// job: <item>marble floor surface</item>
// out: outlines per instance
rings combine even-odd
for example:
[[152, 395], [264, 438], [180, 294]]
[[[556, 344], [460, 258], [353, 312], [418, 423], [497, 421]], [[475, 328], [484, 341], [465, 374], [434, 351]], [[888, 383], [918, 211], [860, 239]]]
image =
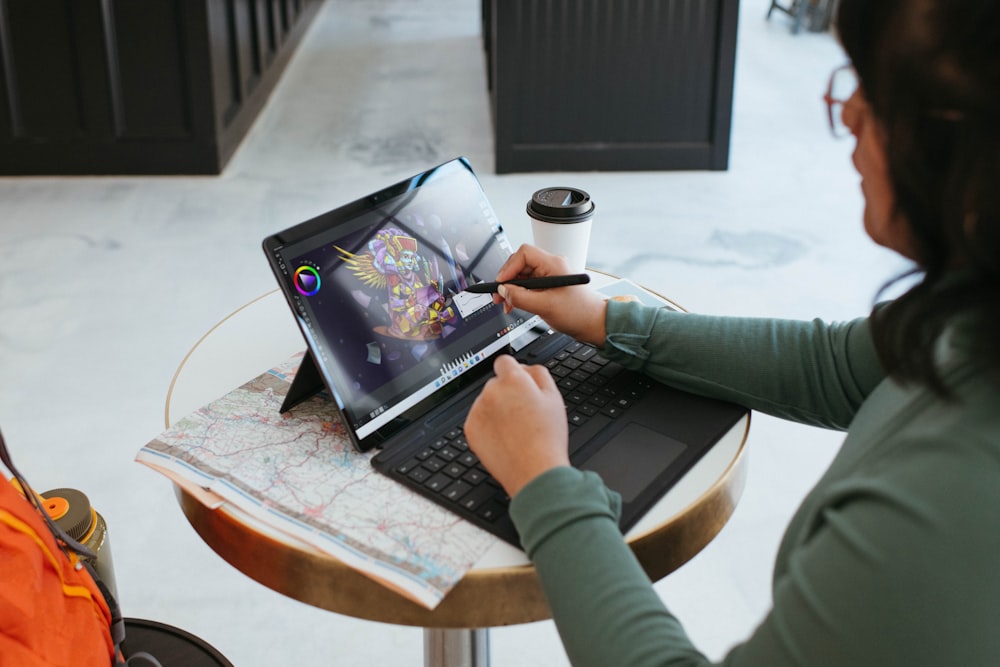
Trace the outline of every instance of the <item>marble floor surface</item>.
[[[551, 185], [576, 185], [590, 192], [598, 205], [589, 263], [648, 285], [694, 311], [839, 320], [867, 312], [880, 286], [904, 266], [868, 241], [861, 227], [862, 196], [849, 158], [854, 143], [830, 138], [821, 97], [829, 72], [845, 59], [830, 33], [790, 33], [785, 16], [765, 21], [768, 0], [741, 2], [730, 168], [724, 172], [493, 174], [491, 128], [476, 0], [327, 0], [270, 101], [224, 173], [217, 177], [0, 178], [0, 425], [21, 469], [38, 488], [73, 487], [85, 490], [110, 526], [119, 589], [126, 614], [176, 625], [209, 640], [239, 667], [282, 665], [420, 665], [422, 631], [357, 620], [312, 608], [272, 592], [235, 571], [205, 546], [183, 518], [167, 480], [132, 461], [139, 448], [162, 430], [166, 391], [176, 367], [199, 337], [228, 313], [275, 286], [259, 246], [262, 237], [460, 154], [469, 157], [514, 244], [530, 240], [523, 207], [532, 190]], [[840, 441], [840, 435], [755, 416], [748, 444], [749, 479], [740, 505], [717, 539], [685, 567], [655, 586], [698, 645], [713, 658], [749, 634], [768, 608], [771, 566], [784, 525], [802, 496], [824, 470]], [[567, 665], [554, 625], [543, 622], [491, 631], [494, 666]]]

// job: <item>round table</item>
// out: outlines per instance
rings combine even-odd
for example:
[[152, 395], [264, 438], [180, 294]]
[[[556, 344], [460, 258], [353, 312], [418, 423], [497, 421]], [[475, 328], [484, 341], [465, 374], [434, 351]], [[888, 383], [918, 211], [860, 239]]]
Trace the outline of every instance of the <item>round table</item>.
[[[288, 540], [272, 529], [227, 506], [211, 509], [175, 485], [182, 511], [202, 539], [227, 562], [267, 587], [307, 604], [363, 619], [425, 628], [425, 664], [440, 667], [489, 664], [488, 628], [544, 620], [550, 615], [533, 566], [522, 551], [499, 541], [433, 610], [425, 609], [328, 555]], [[749, 415], [737, 423], [625, 536], [651, 580], [657, 581], [687, 562], [715, 537], [732, 514], [745, 483], [744, 445], [750, 424]], [[166, 426], [303, 350], [305, 344], [283, 297], [277, 289], [241, 307], [214, 326], [192, 347], [173, 377], [166, 400], [165, 419]], [[595, 286], [612, 281], [613, 277], [591, 271]]]

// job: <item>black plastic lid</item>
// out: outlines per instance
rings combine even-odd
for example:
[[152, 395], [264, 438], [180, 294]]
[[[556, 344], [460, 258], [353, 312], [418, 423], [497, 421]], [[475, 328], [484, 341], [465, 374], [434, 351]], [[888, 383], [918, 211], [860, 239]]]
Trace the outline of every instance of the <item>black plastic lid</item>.
[[537, 219], [557, 223], [568, 223], [579, 222], [592, 216], [595, 206], [588, 193], [580, 189], [567, 187], [551, 187], [536, 191], [527, 205], [527, 211], [529, 215]]

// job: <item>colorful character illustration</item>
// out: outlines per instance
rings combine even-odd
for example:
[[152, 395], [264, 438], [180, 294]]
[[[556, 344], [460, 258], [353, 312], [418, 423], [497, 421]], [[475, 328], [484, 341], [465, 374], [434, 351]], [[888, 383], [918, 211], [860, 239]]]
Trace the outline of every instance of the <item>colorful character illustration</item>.
[[436, 259], [429, 261], [418, 253], [417, 240], [397, 228], [384, 228], [369, 243], [365, 253], [355, 254], [334, 245], [342, 259], [365, 286], [387, 289], [389, 314], [391, 322], [389, 327], [379, 326], [374, 329], [378, 333], [408, 340], [427, 340], [441, 337], [446, 323], [456, 317], [454, 309], [441, 292], [443, 282]]

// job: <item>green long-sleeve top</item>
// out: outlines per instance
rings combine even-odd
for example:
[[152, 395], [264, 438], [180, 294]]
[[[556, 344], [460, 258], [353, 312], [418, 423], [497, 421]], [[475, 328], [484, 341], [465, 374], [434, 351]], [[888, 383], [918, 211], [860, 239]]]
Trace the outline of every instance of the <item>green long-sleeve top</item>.
[[[884, 375], [874, 353], [867, 318], [839, 324], [678, 314], [633, 303], [610, 302], [604, 355], [680, 388], [738, 402], [760, 412], [847, 431], [845, 442], [829, 469], [801, 505], [785, 532], [773, 572], [773, 607], [750, 637], [729, 652], [722, 664], [764, 667], [842, 665], [1000, 666], [1000, 394], [962, 344], [961, 331], [953, 331], [942, 353], [946, 380], [956, 400], [946, 402], [924, 388], [901, 386]], [[594, 474], [563, 467], [538, 476], [513, 499], [510, 510], [526, 550], [536, 566], [569, 658], [575, 666], [709, 665], [649, 583], [617, 528], [618, 499]]]

